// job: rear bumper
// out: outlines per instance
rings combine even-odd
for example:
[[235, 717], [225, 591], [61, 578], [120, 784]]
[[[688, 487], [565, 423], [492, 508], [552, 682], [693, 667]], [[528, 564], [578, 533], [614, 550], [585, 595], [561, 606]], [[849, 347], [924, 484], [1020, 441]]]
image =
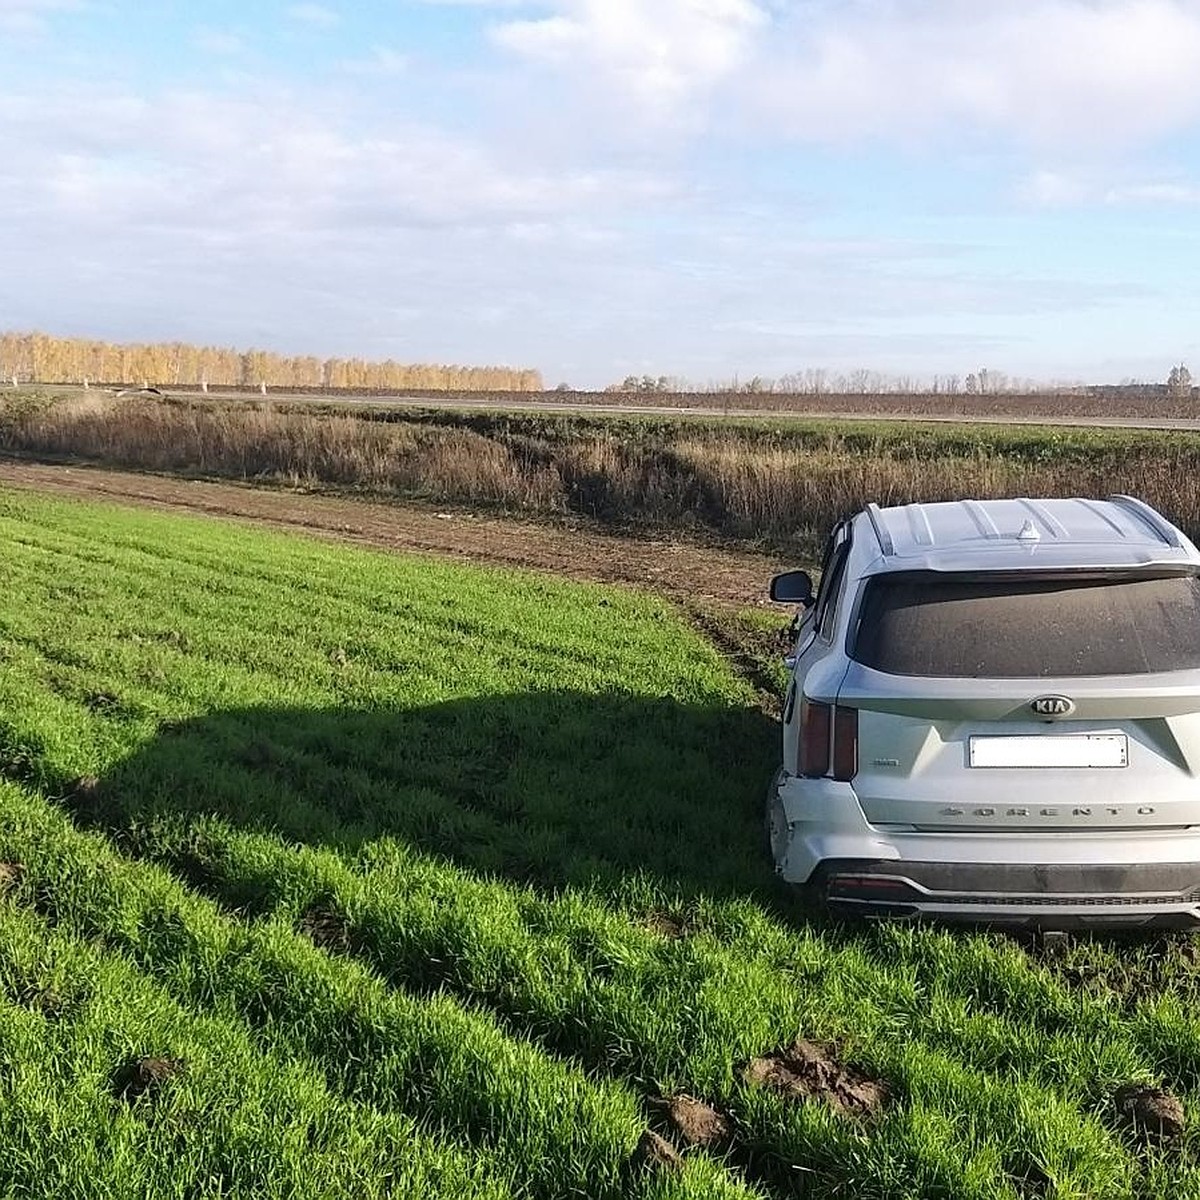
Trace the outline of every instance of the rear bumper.
[[1083, 927], [1100, 924], [1190, 926], [1200, 924], [1200, 864], [1135, 864], [1082, 866], [1071, 864], [1001, 865], [982, 863], [948, 863], [883, 860], [827, 860], [814, 873], [828, 905], [843, 912], [892, 917], [921, 916], [969, 922], [1037, 925], [1041, 927]]
[[775, 842], [777, 872], [788, 882], [815, 885], [833, 908], [843, 912], [882, 917], [926, 917], [960, 922], [1064, 928], [1095, 926], [1148, 926], [1188, 927], [1200, 925], [1200, 830], [1039, 833], [931, 833], [870, 826], [850, 785], [780, 776], [773, 785], [784, 832]]

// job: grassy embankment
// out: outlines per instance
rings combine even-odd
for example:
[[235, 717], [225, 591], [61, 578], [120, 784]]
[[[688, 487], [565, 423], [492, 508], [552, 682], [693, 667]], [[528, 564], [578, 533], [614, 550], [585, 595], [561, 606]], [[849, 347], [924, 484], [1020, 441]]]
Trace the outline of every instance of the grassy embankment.
[[[1200, 1147], [1194, 1134], [1162, 1144], [1124, 1129], [1113, 1095], [1126, 1080], [1164, 1084], [1200, 1111], [1200, 980], [1188, 940], [1117, 946], [1082, 940], [1050, 959], [1003, 938], [900, 927], [849, 928], [811, 922], [771, 885], [760, 841], [760, 795], [774, 755], [774, 732], [747, 685], [665, 605], [646, 596], [494, 571], [407, 560], [232, 527], [2, 494], [0, 502], [0, 1062], [0, 1193], [18, 1195], [378, 1195], [466, 1196], [975, 1198], [1200, 1196]], [[748, 1079], [746, 1064], [804, 1037], [820, 1042], [888, 1087], [881, 1111], [859, 1116]], [[637, 1147], [649, 1125], [678, 1141], [659, 1103], [686, 1092], [729, 1114], [733, 1134], [667, 1168], [643, 1164]]]
[[834, 521], [871, 499], [882, 504], [963, 496], [1102, 494], [1124, 490], [1143, 497], [1200, 537], [1200, 435], [1054, 428], [887, 424], [792, 419], [739, 421], [435, 412], [409, 413], [293, 411], [247, 403], [117, 400], [93, 395], [55, 400], [11, 395], [0, 399], [0, 452], [61, 456], [138, 469], [393, 495], [553, 516], [572, 513], [622, 527], [682, 530], [808, 554]]

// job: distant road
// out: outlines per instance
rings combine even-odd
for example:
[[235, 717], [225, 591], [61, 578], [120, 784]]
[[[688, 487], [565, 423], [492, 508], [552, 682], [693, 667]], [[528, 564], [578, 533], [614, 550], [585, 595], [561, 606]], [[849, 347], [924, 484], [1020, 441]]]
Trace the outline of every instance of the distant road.
[[[386, 396], [349, 394], [323, 395], [269, 391], [266, 399], [291, 405], [319, 407], [357, 406], [389, 410], [424, 409], [617, 416], [695, 417], [776, 420], [838, 420], [843, 421], [972, 424], [1007, 426], [1039, 426], [1200, 432], [1200, 419], [1178, 418], [1058, 416], [952, 415], [881, 412], [846, 413], [819, 410], [750, 409], [710, 405], [683, 406], [521, 399], [517, 392], [511, 398], [438, 398], [400, 394]], [[259, 393], [211, 391], [202, 393], [188, 389], [173, 394], [190, 399], [261, 401]], [[77, 387], [66, 385], [34, 385], [45, 391], [80, 391]]]

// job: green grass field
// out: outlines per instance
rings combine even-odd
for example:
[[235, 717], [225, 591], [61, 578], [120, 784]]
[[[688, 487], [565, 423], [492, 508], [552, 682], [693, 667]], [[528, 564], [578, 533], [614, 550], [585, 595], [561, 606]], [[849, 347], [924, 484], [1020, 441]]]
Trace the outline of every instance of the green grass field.
[[[0, 1196], [784, 1197], [1200, 1197], [1200, 1146], [1192, 1129], [1167, 1141], [1125, 1127], [1114, 1095], [1127, 1082], [1163, 1085], [1200, 1112], [1200, 970], [1192, 941], [1074, 941], [1054, 953], [993, 936], [897, 926], [843, 927], [812, 917], [773, 884], [760, 841], [760, 802], [775, 756], [775, 733], [753, 690], [669, 605], [651, 596], [348, 549], [227, 525], [0, 494]], [[882, 1108], [864, 1116], [763, 1083], [747, 1064], [805, 1038], [887, 1086]], [[686, 1094], [727, 1114], [733, 1133], [717, 1145], [684, 1147], [662, 1104]], [[651, 1128], [685, 1151], [666, 1166], [643, 1152]]]

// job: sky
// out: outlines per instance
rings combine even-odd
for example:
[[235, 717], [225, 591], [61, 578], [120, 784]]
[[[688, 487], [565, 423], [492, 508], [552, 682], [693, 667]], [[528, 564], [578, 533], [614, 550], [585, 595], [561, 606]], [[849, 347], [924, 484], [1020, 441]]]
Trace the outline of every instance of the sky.
[[631, 374], [668, 374], [697, 384], [797, 372], [869, 370], [926, 379], [985, 368], [1036, 380], [1159, 381], [1181, 360], [1200, 376], [1200, 0], [372, 0], [289, 3], [285, 0], [0, 0], [0, 328], [129, 341], [176, 340], [308, 354], [540, 368], [548, 386], [600, 387]]

